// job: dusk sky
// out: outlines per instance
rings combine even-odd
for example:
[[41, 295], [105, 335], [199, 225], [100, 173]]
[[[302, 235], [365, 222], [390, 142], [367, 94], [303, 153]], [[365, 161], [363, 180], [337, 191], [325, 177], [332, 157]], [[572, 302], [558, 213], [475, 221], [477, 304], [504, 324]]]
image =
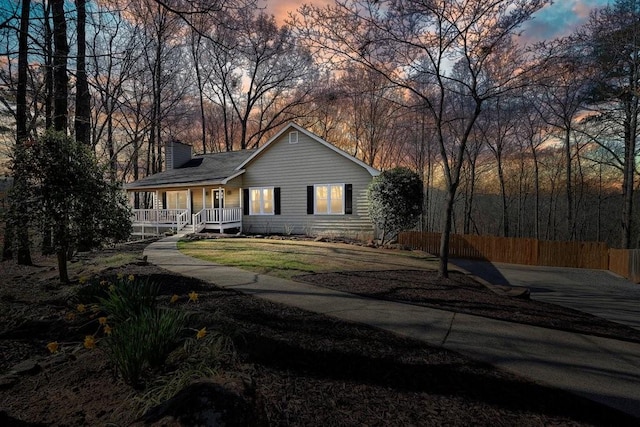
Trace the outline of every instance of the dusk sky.
[[[527, 24], [527, 30], [526, 37], [535, 41], [539, 41], [569, 34], [575, 27], [583, 23], [587, 19], [591, 9], [613, 3], [613, 0], [555, 0], [554, 4], [548, 6], [535, 15], [535, 18]], [[279, 22], [283, 22], [286, 17], [288, 12], [293, 12], [306, 1], [290, 0], [261, 0], [262, 4], [266, 6], [268, 12], [276, 16]], [[310, 0], [306, 3], [321, 5], [333, 3], [333, 0]]]

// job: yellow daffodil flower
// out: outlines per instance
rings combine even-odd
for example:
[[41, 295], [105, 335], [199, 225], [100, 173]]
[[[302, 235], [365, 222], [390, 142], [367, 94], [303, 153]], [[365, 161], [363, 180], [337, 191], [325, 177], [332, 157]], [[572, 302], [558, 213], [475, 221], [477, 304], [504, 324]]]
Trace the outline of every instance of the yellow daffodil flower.
[[109, 291], [112, 292], [114, 292], [116, 288], [114, 284], [111, 284], [109, 287]]
[[104, 328], [104, 333], [107, 335], [111, 335], [112, 331], [112, 327], [111, 327], [107, 324], [105, 324], [103, 330]]
[[107, 323], [107, 317], [99, 317], [98, 320], [100, 325], [106, 325]]
[[207, 332], [206, 329], [206, 327], [201, 328], [203, 329], [198, 330], [196, 337], [197, 339], [201, 339], [205, 337]]
[[88, 281], [87, 277], [83, 276], [79, 278], [79, 284], [83, 285]]
[[84, 347], [88, 349], [92, 349], [95, 348], [96, 343], [93, 335], [87, 335], [84, 340]]
[[170, 302], [171, 304], [175, 303], [179, 300], [179, 296], [176, 294], [175, 294], [171, 297]]
[[135, 280], [135, 276], [131, 274], [131, 275], [128, 276], [128, 280], [129, 282], [133, 282]]
[[189, 301], [192, 302], [197, 302], [198, 300], [198, 295], [195, 291], [191, 291], [188, 295], [189, 297]]
[[84, 313], [86, 310], [86, 308], [84, 304], [78, 304], [77, 307], [77, 311], [80, 313]]
[[53, 354], [58, 352], [59, 346], [58, 342], [49, 342], [46, 347], [50, 352], [51, 353]]
[[68, 312], [65, 317], [67, 321], [71, 321], [75, 320], [76, 316], [75, 313], [71, 312]]
[[124, 274], [122, 273], [118, 273], [117, 275], [117, 279], [122, 279], [124, 276]]

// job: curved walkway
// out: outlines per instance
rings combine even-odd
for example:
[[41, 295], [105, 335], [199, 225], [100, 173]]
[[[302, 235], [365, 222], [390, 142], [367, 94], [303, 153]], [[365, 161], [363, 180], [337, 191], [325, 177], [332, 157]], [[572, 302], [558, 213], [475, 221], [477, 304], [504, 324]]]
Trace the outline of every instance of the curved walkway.
[[365, 324], [452, 350], [538, 382], [570, 391], [623, 411], [640, 418], [640, 344], [565, 332], [440, 310], [366, 298], [298, 282], [258, 274], [189, 257], [178, 252], [176, 244], [180, 236], [173, 236], [150, 244], [144, 252], [149, 262], [176, 273], [208, 282], [220, 287], [234, 289], [256, 297], [326, 315], [343, 320]]

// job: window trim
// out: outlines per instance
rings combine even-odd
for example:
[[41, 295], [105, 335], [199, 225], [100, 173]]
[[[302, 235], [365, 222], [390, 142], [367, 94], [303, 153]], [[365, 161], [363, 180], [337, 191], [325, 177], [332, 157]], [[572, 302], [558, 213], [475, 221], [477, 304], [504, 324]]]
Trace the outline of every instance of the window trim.
[[299, 135], [298, 131], [290, 131], [288, 135], [288, 140], [289, 144], [297, 144], [299, 140]]
[[[271, 216], [275, 215], [276, 208], [275, 205], [275, 187], [271, 186], [267, 186], [265, 187], [249, 187], [249, 197], [248, 201], [249, 207], [249, 215], [256, 216]], [[263, 190], [271, 190], [271, 198], [272, 212], [264, 212], [264, 205]], [[254, 190], [260, 190], [260, 212], [254, 212], [253, 205], [251, 197]]]
[[[346, 184], [342, 183], [332, 183], [328, 184], [313, 184], [313, 194], [314, 210], [314, 215], [345, 215], [346, 207]], [[341, 210], [340, 212], [331, 212], [331, 187], [341, 187], [342, 191]], [[319, 212], [318, 208], [317, 187], [327, 187], [327, 194], [328, 196], [326, 200], [327, 204], [327, 212]]]
[[164, 205], [165, 209], [187, 209], [189, 205], [189, 197], [186, 190], [166, 190], [164, 193]]

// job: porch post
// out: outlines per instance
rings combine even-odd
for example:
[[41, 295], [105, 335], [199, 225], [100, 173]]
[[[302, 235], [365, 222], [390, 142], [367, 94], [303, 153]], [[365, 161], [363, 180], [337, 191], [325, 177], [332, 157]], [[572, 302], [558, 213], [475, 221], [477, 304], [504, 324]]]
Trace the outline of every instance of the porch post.
[[223, 231], [223, 225], [224, 205], [224, 196], [223, 189], [220, 185], [218, 188], [219, 202], [219, 232], [222, 233]]
[[156, 235], [159, 235], [159, 211], [161, 207], [160, 202], [159, 194], [159, 190], [154, 191], [154, 203], [155, 213]]

